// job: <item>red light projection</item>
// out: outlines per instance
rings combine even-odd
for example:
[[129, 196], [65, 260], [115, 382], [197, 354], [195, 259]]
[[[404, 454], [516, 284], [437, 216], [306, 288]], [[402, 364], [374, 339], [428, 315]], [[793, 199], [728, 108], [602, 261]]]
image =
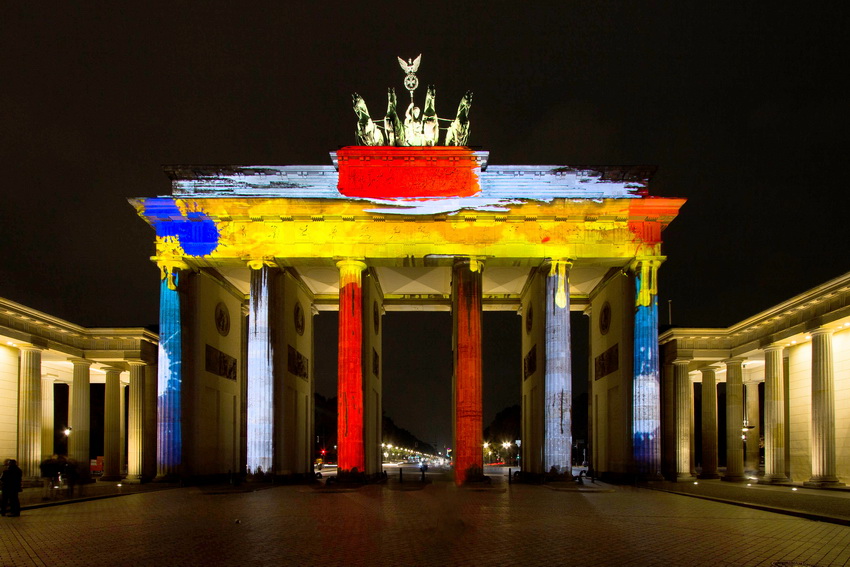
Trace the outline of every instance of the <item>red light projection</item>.
[[676, 216], [681, 205], [681, 200], [675, 199], [649, 197], [642, 199], [634, 199], [629, 202], [629, 216], [628, 227], [637, 240], [653, 247], [662, 242], [661, 233], [668, 223]]
[[462, 146], [441, 147], [348, 146], [337, 151], [339, 172], [338, 189], [344, 196], [378, 199], [410, 199], [443, 197], [468, 197], [476, 195], [480, 190], [479, 176], [480, 164], [473, 150]]
[[455, 332], [455, 449], [454, 454], [455, 482], [459, 485], [465, 481], [469, 467], [483, 468], [482, 393], [481, 290], [481, 264], [475, 260], [459, 260], [454, 264], [453, 285]]
[[360, 472], [364, 471], [365, 459], [363, 433], [362, 339], [362, 303], [361, 272], [365, 267], [364, 262], [347, 260], [338, 262], [340, 273], [339, 318], [338, 394], [338, 470], [350, 470], [356, 467]]

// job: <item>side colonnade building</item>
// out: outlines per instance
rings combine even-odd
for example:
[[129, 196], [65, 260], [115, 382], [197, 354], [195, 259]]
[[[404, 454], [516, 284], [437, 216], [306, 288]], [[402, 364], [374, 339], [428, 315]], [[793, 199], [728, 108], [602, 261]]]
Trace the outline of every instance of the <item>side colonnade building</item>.
[[[763, 483], [802, 482], [810, 486], [838, 486], [850, 482], [850, 272], [725, 329], [672, 328], [659, 336], [663, 365], [665, 429], [665, 477], [691, 481], [695, 476], [736, 481], [756, 478]], [[725, 382], [725, 406], [718, 407], [718, 385]], [[725, 430], [718, 427], [718, 413], [725, 412]], [[726, 468], [721, 478], [718, 459], [725, 456]], [[696, 387], [701, 391], [699, 408], [694, 404]], [[719, 454], [719, 440], [725, 439], [725, 455]], [[698, 431], [693, 425], [698, 414], [702, 423]], [[699, 438], [701, 449], [698, 455], [694, 449]]]
[[[91, 454], [91, 384], [105, 384], [103, 414], [93, 418], [103, 421], [103, 480], [118, 480], [124, 477], [127, 482], [140, 482], [152, 479], [155, 474], [156, 375], [158, 336], [143, 328], [84, 328], [0, 297], [0, 445], [0, 459], [16, 458], [26, 481], [40, 478], [40, 463], [59, 452], [60, 441], [67, 436], [67, 457], [88, 471], [90, 460], [101, 455]], [[67, 388], [67, 407], [59, 408], [55, 401], [58, 388]], [[68, 415], [65, 423], [56, 422], [55, 415]]]

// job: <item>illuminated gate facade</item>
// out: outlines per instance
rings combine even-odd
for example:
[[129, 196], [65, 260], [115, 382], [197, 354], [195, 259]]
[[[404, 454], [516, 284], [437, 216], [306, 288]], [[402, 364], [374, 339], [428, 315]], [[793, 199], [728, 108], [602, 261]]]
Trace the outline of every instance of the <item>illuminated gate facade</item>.
[[381, 471], [381, 315], [390, 310], [452, 310], [454, 324], [454, 464], [458, 483], [471, 468], [482, 466], [481, 311], [514, 310], [522, 316], [522, 367], [516, 370], [522, 385], [522, 467], [533, 473], [571, 466], [571, 366], [569, 310], [582, 310], [591, 317], [590, 421], [593, 468], [600, 473], [655, 476], [660, 472], [660, 397], [657, 334], [657, 271], [662, 262], [661, 233], [685, 201], [648, 195], [649, 168], [488, 165], [488, 153], [463, 147], [345, 147], [331, 154], [333, 166], [173, 167], [166, 170], [172, 181], [171, 196], [130, 200], [140, 216], [156, 230], [156, 261], [162, 272], [159, 379], [158, 475], [192, 477], [259, 469], [279, 475], [310, 474], [313, 460], [313, 316], [324, 310], [339, 310], [339, 468], [376, 473]]

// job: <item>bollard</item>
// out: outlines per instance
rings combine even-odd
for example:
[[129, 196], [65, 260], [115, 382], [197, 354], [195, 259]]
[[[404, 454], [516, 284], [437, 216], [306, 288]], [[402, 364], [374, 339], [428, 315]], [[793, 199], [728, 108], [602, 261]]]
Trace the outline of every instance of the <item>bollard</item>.
[[508, 479], [509, 485], [512, 484], [512, 470], [510, 467], [508, 470]]
[[403, 482], [403, 470], [400, 466], [399, 468], [399, 481], [400, 483]]
[[425, 470], [423, 467], [421, 470], [421, 482], [424, 483], [425, 481]]

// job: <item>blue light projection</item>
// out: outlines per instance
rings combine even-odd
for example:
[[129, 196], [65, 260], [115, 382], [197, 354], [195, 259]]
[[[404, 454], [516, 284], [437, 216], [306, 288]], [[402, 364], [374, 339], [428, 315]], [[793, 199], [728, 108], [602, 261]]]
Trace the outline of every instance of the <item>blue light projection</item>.
[[652, 260], [640, 262], [640, 269], [636, 275], [636, 307], [634, 327], [633, 438], [633, 456], [638, 473], [653, 475], [659, 473], [660, 457], [660, 387], [658, 349], [658, 309], [654, 283], [657, 264]]
[[[179, 291], [170, 288], [168, 278], [162, 278], [160, 290], [160, 336], [158, 356], [158, 420], [157, 424], [158, 476], [166, 476], [178, 473], [182, 460], [182, 424], [181, 401], [182, 375], [182, 339]], [[172, 278], [175, 289], [178, 276], [176, 270]]]
[[550, 471], [553, 466], [558, 473], [571, 473], [571, 450], [572, 446], [571, 419], [572, 378], [570, 333], [569, 262], [553, 260], [550, 273], [546, 280], [545, 363], [545, 423], [544, 462], [545, 472]]
[[191, 256], [201, 256], [211, 254], [217, 247], [219, 243], [219, 231], [214, 221], [202, 211], [187, 211], [185, 216], [173, 198], [149, 198], [144, 203], [144, 213], [154, 228], [158, 237], [176, 237], [185, 253]]

